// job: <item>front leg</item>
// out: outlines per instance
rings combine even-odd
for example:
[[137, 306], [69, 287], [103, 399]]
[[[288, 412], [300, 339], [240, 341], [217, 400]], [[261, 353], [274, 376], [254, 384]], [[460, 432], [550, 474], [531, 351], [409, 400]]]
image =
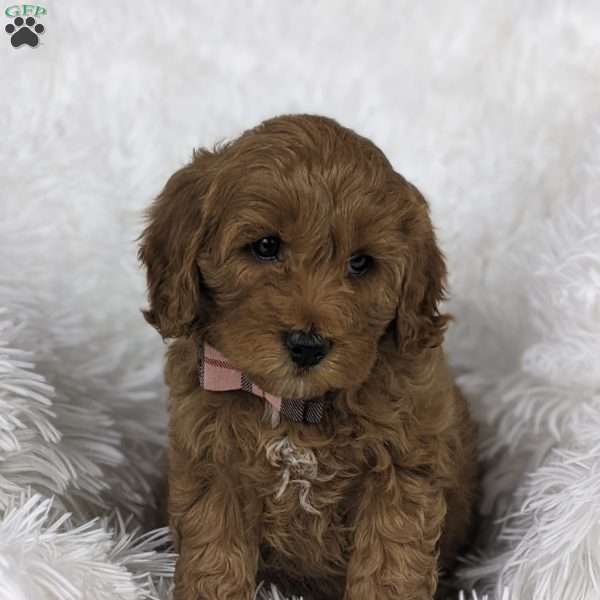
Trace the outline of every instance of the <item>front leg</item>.
[[199, 475], [201, 469], [193, 462], [185, 459], [185, 454], [171, 449], [169, 471], [169, 504], [170, 522], [178, 549], [179, 555], [176, 566], [174, 600], [252, 600], [255, 588], [259, 546], [256, 511], [252, 514], [254, 499], [248, 498], [244, 504], [231, 479], [224, 473], [213, 473], [208, 481]]
[[352, 553], [349, 562], [344, 600], [363, 600], [367, 598], [375, 600], [431, 600], [436, 592], [438, 569], [438, 544], [446, 511], [446, 505], [442, 491], [436, 489], [431, 482], [419, 476], [409, 474], [385, 473], [373, 473], [368, 476], [357, 512]]

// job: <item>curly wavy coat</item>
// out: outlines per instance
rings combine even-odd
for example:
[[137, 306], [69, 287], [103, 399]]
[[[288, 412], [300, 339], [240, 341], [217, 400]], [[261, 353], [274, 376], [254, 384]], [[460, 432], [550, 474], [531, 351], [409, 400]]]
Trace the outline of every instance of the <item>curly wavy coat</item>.
[[[172, 176], [149, 211], [138, 256], [146, 266], [150, 306], [144, 317], [166, 338], [170, 338], [165, 374], [170, 391], [169, 465], [169, 517], [180, 555], [176, 566], [176, 600], [251, 600], [258, 577], [277, 583], [287, 593], [302, 593], [316, 600], [418, 600], [434, 598], [440, 572], [447, 570], [468, 536], [476, 493], [476, 433], [465, 402], [449, 374], [441, 344], [449, 317], [437, 311], [444, 294], [445, 269], [422, 194], [396, 172], [375, 144], [325, 117], [292, 115], [273, 118], [216, 149], [196, 151], [191, 162]], [[200, 388], [197, 371], [198, 353], [206, 341], [267, 392], [290, 398], [325, 397], [327, 410], [319, 424], [277, 421], [262, 399], [243, 391], [211, 392]], [[317, 332], [331, 348], [317, 365], [299, 368], [281, 338], [289, 331]], [[276, 243], [276, 255], [264, 261], [253, 250], [259, 240]], [[352, 256], [368, 267], [359, 273], [348, 268]]]

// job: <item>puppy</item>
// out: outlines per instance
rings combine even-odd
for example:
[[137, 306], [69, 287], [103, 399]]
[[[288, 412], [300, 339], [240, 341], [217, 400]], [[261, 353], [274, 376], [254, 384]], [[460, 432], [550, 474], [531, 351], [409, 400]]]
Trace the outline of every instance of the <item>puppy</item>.
[[375, 144], [326, 117], [294, 115], [272, 118], [212, 151], [196, 151], [191, 162], [173, 175], [148, 212], [138, 255], [147, 269], [149, 305], [144, 317], [169, 343], [164, 374], [170, 390], [168, 515], [179, 554], [175, 577], [175, 600], [251, 600], [257, 579], [277, 583], [285, 594], [299, 593], [316, 600], [432, 600], [440, 573], [448, 569], [468, 534], [476, 491], [475, 429], [464, 400], [449, 374], [441, 344], [449, 317], [437, 310], [444, 293], [445, 267], [421, 193], [396, 172]]

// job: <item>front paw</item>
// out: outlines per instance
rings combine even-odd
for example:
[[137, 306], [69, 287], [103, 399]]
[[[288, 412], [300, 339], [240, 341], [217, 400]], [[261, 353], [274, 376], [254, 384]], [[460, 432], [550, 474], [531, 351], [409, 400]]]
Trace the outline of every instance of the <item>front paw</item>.
[[343, 600], [433, 600], [433, 595], [431, 591], [425, 587], [417, 589], [400, 584], [391, 583], [387, 585], [381, 583], [374, 578], [351, 582], [346, 588]]
[[185, 572], [182, 565], [176, 570], [176, 584], [172, 600], [253, 600], [255, 587], [254, 581], [240, 577], [235, 577], [231, 571], [217, 574], [206, 571], [193, 573], [189, 571]]
[[230, 585], [224, 582], [217, 585], [212, 585], [201, 584], [185, 587], [176, 587], [173, 596], [173, 600], [253, 600], [254, 596], [254, 587], [250, 588], [246, 587], [242, 589], [236, 586]]

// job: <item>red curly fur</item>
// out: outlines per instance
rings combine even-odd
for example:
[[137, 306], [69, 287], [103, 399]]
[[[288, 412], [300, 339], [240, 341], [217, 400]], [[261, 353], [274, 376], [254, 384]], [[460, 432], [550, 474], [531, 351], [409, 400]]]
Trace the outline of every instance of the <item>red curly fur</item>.
[[[176, 569], [175, 600], [251, 600], [258, 576], [278, 583], [286, 593], [303, 593], [314, 600], [433, 599], [441, 571], [449, 569], [469, 530], [476, 493], [475, 429], [465, 402], [449, 374], [441, 344], [449, 316], [437, 312], [444, 293], [445, 265], [434, 236], [425, 200], [416, 188], [395, 172], [381, 151], [368, 140], [328, 118], [304, 115], [273, 118], [219, 148], [195, 152], [192, 162], [173, 175], [149, 211], [139, 254], [147, 269], [150, 308], [144, 316], [166, 338], [174, 338], [168, 349], [165, 373], [170, 392], [169, 464], [169, 516], [180, 555]], [[264, 420], [264, 400], [241, 391], [213, 393], [200, 389], [197, 374], [198, 348], [206, 339], [266, 391], [294, 399], [325, 395], [327, 406], [321, 423], [314, 425]], [[298, 374], [281, 342], [281, 332], [312, 328], [333, 341], [332, 350], [318, 366]], [[283, 441], [295, 456], [311, 456], [315, 464], [299, 475], [297, 462], [288, 463], [292, 479], [308, 481], [309, 490], [301, 494], [302, 481], [281, 486], [282, 463], [271, 454]], [[278, 235], [283, 242], [278, 261], [259, 263], [248, 250], [249, 243], [268, 235]], [[361, 278], [347, 276], [347, 259], [358, 251], [374, 257], [373, 268]]]

